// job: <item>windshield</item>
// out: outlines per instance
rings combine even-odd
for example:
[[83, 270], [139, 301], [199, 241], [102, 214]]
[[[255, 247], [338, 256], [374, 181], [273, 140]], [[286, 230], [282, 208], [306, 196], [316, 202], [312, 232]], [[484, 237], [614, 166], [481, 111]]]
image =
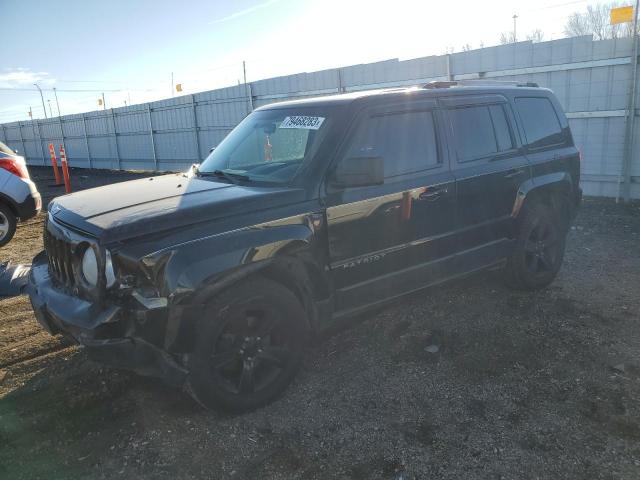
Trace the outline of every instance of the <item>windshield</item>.
[[198, 169], [199, 175], [214, 174], [247, 181], [259, 181], [281, 183], [288, 183], [294, 176], [302, 164], [314, 155], [326, 134], [330, 121], [325, 111], [321, 112], [317, 109], [294, 108], [257, 111], [247, 117], [211, 152]]

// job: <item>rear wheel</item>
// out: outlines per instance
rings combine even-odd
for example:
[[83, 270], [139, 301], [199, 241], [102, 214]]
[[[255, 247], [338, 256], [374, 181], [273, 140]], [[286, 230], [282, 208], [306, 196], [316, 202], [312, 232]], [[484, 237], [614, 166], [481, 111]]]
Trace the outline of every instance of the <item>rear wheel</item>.
[[6, 245], [13, 237], [15, 233], [16, 228], [17, 220], [15, 216], [9, 207], [4, 204], [0, 204], [0, 247]]
[[270, 402], [286, 389], [300, 367], [308, 330], [305, 311], [295, 295], [280, 284], [261, 278], [256, 278], [237, 285], [220, 294], [206, 309], [206, 317], [200, 322], [195, 350], [189, 358], [188, 365], [189, 370], [188, 389], [194, 398], [208, 408], [221, 408], [237, 412], [253, 410]]
[[526, 207], [519, 226], [518, 235], [514, 249], [507, 262], [506, 271], [508, 285], [516, 288], [530, 290], [544, 288], [554, 280], [562, 263], [565, 248], [566, 228], [563, 227], [560, 213], [540, 203], [534, 203]]

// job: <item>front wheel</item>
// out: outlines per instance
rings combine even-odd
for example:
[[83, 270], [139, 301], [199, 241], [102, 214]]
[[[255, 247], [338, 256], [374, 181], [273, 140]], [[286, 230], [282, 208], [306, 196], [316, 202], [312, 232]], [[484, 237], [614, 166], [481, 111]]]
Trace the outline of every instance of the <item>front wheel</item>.
[[531, 290], [544, 288], [554, 280], [561, 266], [565, 249], [566, 229], [562, 227], [561, 216], [550, 208], [540, 203], [536, 203], [528, 206], [523, 213], [524, 217], [520, 223], [516, 243], [507, 263], [506, 272], [508, 286], [520, 289]]
[[308, 331], [306, 314], [300, 302], [294, 294], [280, 284], [261, 278], [255, 278], [234, 286], [220, 294], [206, 309], [198, 327], [196, 345], [188, 361], [189, 375], [187, 388], [194, 398], [207, 408], [220, 408], [237, 412], [249, 411], [269, 403], [285, 390], [296, 374], [301, 364]]

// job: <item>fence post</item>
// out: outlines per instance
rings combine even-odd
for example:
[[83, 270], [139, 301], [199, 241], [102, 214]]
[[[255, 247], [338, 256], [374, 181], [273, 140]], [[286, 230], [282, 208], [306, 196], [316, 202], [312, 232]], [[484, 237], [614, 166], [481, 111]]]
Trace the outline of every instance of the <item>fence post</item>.
[[[625, 203], [629, 202], [631, 189], [631, 176], [632, 162], [634, 150], [634, 142], [636, 106], [637, 71], [638, 69], [638, 35], [637, 31], [638, 13], [638, 9], [640, 2], [636, 0], [635, 4], [633, 25], [631, 71], [630, 80], [631, 84], [629, 89], [628, 98], [623, 156], [621, 172], [616, 199], [617, 204], [621, 188], [622, 190], [622, 196]], [[622, 179], [623, 184], [619, 184]]]
[[154, 170], [157, 170], [158, 165], [157, 162], [156, 148], [155, 145], [154, 134], [152, 121], [152, 117], [150, 105], [151, 104], [147, 103], [147, 111], [149, 123], [149, 128], [152, 147], [153, 158], [154, 164]]
[[84, 136], [87, 155], [88, 162], [90, 170], [92, 167], [92, 163], [90, 150], [86, 126], [86, 122], [85, 117], [83, 112], [81, 115], [82, 116], [83, 132]]
[[22, 129], [21, 131], [22, 126], [20, 122], [18, 122], [18, 128], [20, 139], [22, 145], [23, 151], [23, 156], [26, 163], [27, 159], [26, 148], [24, 140], [22, 133]]
[[195, 96], [191, 95], [192, 110], [193, 116], [194, 127], [195, 141], [197, 152], [197, 158], [196, 163], [200, 162], [202, 158], [199, 136], [197, 116]]
[[116, 152], [117, 168], [119, 171], [121, 168], [121, 163], [118, 144], [117, 135], [116, 125], [115, 120], [115, 113], [113, 108], [111, 108], [111, 115], [113, 127], [113, 131], [115, 147]]
[[32, 133], [34, 145], [34, 154], [38, 153], [37, 152], [36, 146], [35, 144], [37, 140], [36, 137], [35, 125], [35, 121], [31, 119]]
[[342, 70], [343, 69], [339, 68], [337, 70], [337, 79], [338, 93], [340, 94], [344, 93], [344, 89], [342, 75]]
[[42, 138], [40, 128], [40, 126], [37, 120], [35, 120], [36, 125], [37, 129], [38, 142], [40, 147], [40, 150], [42, 158], [42, 162], [43, 166], [46, 166], [46, 160], [43, 147], [42, 144]]

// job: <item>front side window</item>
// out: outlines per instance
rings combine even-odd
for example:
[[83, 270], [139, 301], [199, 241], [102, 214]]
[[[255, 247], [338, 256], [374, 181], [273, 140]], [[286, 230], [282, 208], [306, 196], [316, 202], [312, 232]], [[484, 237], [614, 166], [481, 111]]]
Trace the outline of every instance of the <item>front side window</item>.
[[320, 112], [316, 109], [275, 109], [254, 112], [239, 124], [200, 165], [198, 173], [202, 175], [221, 173], [229, 177], [252, 181], [283, 183], [289, 182], [302, 165], [314, 155], [327, 132], [331, 119], [327, 111]]
[[346, 157], [373, 156], [383, 157], [385, 178], [389, 178], [401, 175], [417, 172], [438, 165], [438, 153], [433, 115], [431, 111], [406, 111], [372, 115], [364, 120], [358, 128], [346, 153]]
[[540, 97], [521, 97], [515, 99], [516, 108], [521, 119], [527, 142], [531, 148], [540, 148], [563, 143], [565, 139], [560, 122], [553, 106], [548, 98]]

